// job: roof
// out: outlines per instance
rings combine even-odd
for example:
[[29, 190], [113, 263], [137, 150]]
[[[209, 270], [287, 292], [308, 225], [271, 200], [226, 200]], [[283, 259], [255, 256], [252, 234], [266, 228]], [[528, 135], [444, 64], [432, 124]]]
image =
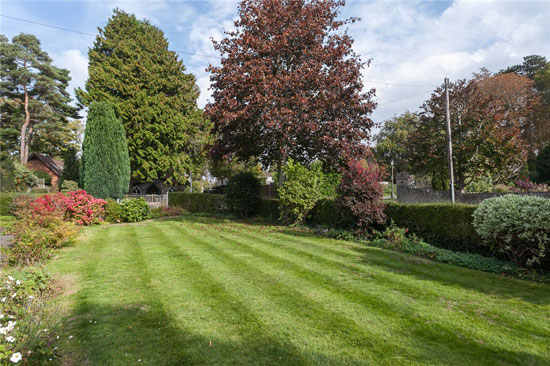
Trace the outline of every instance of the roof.
[[63, 162], [44, 155], [33, 153], [29, 158], [29, 160], [36, 159], [40, 161], [51, 171], [55, 174], [55, 175], [60, 176], [64, 166]]

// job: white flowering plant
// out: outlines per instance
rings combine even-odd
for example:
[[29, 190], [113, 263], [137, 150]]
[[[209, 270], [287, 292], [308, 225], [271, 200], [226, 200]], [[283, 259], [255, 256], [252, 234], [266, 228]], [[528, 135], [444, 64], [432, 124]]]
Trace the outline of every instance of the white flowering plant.
[[7, 272], [0, 268], [0, 365], [15, 365], [54, 364], [58, 360], [54, 343], [58, 339], [52, 330], [44, 309], [44, 302], [49, 293], [49, 276], [39, 268], [31, 267], [24, 270]]

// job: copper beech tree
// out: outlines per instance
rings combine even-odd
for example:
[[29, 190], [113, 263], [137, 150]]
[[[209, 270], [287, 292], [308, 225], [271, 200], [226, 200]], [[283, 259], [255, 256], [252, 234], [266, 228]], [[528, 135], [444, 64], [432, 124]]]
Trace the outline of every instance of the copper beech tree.
[[355, 22], [356, 18], [337, 20], [339, 9], [345, 5], [344, 0], [282, 0], [243, 0], [239, 8], [240, 19], [235, 22], [235, 30], [226, 32], [226, 38], [214, 44], [215, 49], [221, 53], [221, 66], [210, 66], [213, 100], [206, 108], [206, 112], [214, 124], [214, 132], [217, 137], [213, 150], [218, 157], [232, 155], [240, 159], [257, 158], [265, 165], [277, 165], [282, 178], [281, 169], [289, 157], [306, 165], [317, 158], [330, 168], [342, 167], [348, 160], [364, 157], [368, 151], [364, 143], [368, 140], [373, 123], [368, 116], [375, 107], [373, 89], [364, 92], [360, 71], [365, 65], [352, 49], [353, 39], [345, 32], [340, 31], [344, 25]]

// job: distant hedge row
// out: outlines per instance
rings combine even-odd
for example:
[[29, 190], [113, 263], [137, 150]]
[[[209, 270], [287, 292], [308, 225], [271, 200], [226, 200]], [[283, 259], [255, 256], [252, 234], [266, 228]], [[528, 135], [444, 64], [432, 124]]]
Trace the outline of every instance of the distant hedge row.
[[[489, 247], [481, 245], [481, 241], [472, 224], [472, 215], [477, 206], [475, 205], [438, 203], [430, 204], [403, 204], [388, 202], [385, 209], [388, 224], [393, 220], [397, 226], [407, 228], [432, 245], [456, 251], [476, 253], [484, 255], [492, 255]], [[192, 193], [177, 193], [169, 194], [169, 205], [180, 207], [190, 212], [197, 213], [224, 214], [229, 212], [225, 203], [224, 195]], [[346, 213], [331, 200], [320, 200], [305, 220], [308, 225], [342, 229], [353, 229], [356, 223], [350, 214]], [[263, 199], [258, 216], [274, 220], [279, 219], [278, 203], [277, 199]]]

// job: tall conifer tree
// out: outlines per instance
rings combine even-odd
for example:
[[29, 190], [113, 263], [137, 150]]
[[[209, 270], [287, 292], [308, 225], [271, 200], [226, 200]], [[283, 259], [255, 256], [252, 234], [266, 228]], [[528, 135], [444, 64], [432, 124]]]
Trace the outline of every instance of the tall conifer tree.
[[127, 138], [133, 180], [139, 182], [162, 180], [170, 184], [186, 181], [187, 172], [195, 171], [201, 164], [204, 158], [203, 146], [208, 142], [210, 123], [204, 118], [196, 103], [199, 93], [195, 78], [192, 74], [185, 73], [185, 67], [174, 52], [168, 50], [168, 43], [162, 31], [145, 20], [139, 20], [134, 16], [117, 9], [104, 28], [100, 30], [93, 47], [89, 50], [89, 78], [86, 83], [85, 90], [77, 89], [77, 98], [82, 105], [86, 106], [95, 101], [109, 102], [124, 125]]
[[83, 189], [97, 198], [123, 198], [128, 191], [130, 179], [130, 166], [127, 143], [123, 126], [115, 114], [112, 107], [106, 102], [93, 102], [89, 108], [83, 145], [81, 182]]

